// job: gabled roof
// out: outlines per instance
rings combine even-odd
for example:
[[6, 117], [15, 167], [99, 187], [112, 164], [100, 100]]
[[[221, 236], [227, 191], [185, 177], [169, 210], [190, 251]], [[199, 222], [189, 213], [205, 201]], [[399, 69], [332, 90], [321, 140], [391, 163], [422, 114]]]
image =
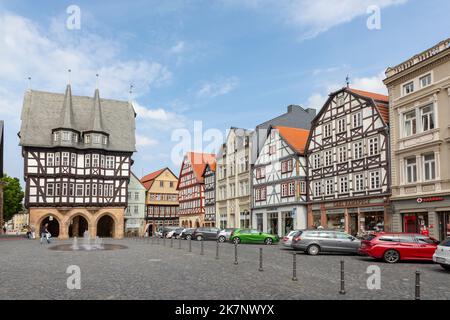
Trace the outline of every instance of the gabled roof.
[[156, 178], [160, 175], [165, 171], [168, 170], [173, 176], [177, 178], [177, 176], [167, 167], [166, 167], [153, 172], [141, 178], [140, 181], [148, 191], [151, 187]]
[[347, 91], [349, 91], [357, 95], [370, 99], [374, 100], [376, 106], [381, 116], [387, 125], [389, 122], [389, 106], [388, 108], [389, 101], [389, 97], [385, 95], [380, 94], [351, 88], [348, 88]]
[[203, 183], [204, 181], [203, 174], [205, 170], [207, 164], [209, 164], [212, 169], [213, 166], [215, 171], [216, 161], [216, 159], [215, 154], [202, 153], [194, 152], [188, 152], [186, 156], [192, 166], [194, 174], [195, 177], [198, 183]]
[[309, 134], [309, 130], [295, 128], [280, 126], [274, 126], [271, 128], [277, 129], [280, 135], [285, 141], [293, 150], [299, 154], [303, 154], [304, 153]]
[[[94, 113], [95, 97], [78, 96], [72, 95], [70, 85], [66, 89], [66, 94], [29, 90], [25, 92], [23, 106], [21, 116], [21, 126], [19, 135], [20, 139], [20, 146], [39, 147], [53, 147], [52, 130], [62, 126], [81, 132], [91, 131], [94, 126]], [[98, 96], [97, 105], [101, 110], [101, 125], [105, 133], [109, 135], [108, 144], [105, 149], [109, 151], [135, 152], [135, 113], [132, 104], [127, 101], [123, 101], [108, 99], [103, 99]], [[92, 146], [79, 143], [75, 148], [79, 149], [92, 148]], [[98, 128], [97, 123], [94, 127]]]
[[139, 179], [132, 171], [130, 171], [131, 175], [139, 182], [139, 184], [143, 185], [141, 186], [145, 188], [145, 186]]
[[[311, 126], [313, 128], [324, 112], [326, 111], [327, 107], [334, 98], [337, 95], [343, 92], [347, 92], [357, 96], [363, 99], [371, 101], [378, 111], [386, 126], [389, 122], [389, 100], [388, 96], [376, 93], [365, 91], [347, 87], [341, 89], [329, 94], [329, 97], [320, 110], [317, 115], [312, 121]], [[305, 149], [308, 150], [311, 139], [311, 135], [314, 130], [311, 130]]]

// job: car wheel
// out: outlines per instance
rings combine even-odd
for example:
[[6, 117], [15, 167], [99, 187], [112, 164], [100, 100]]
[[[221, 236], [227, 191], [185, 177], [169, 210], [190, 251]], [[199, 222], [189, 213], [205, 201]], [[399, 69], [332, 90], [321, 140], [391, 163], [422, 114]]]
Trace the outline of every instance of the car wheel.
[[399, 261], [400, 259], [400, 255], [398, 251], [394, 250], [388, 250], [384, 253], [383, 258], [383, 260], [388, 263], [395, 263]]
[[320, 251], [320, 247], [317, 245], [310, 245], [307, 249], [307, 253], [310, 255], [318, 255]]
[[222, 243], [226, 241], [226, 238], [223, 236], [219, 236], [218, 241]]
[[189, 240], [193, 237], [191, 235], [187, 235], [186, 238], [186, 240]]
[[242, 241], [241, 240], [239, 237], [235, 237], [233, 240], [233, 243], [238, 244]]
[[448, 271], [450, 271], [450, 265], [447, 265], [441, 264], [441, 267]]
[[273, 239], [271, 238], [266, 238], [264, 241], [265, 244], [267, 245], [271, 245], [273, 243]]
[[197, 241], [202, 241], [203, 237], [200, 235], [199, 234], [196, 238]]

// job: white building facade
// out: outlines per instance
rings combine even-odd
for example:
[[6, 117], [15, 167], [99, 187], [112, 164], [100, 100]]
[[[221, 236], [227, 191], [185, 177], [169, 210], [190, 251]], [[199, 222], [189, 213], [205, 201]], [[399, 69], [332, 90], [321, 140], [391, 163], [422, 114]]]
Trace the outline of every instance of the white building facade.
[[308, 130], [276, 126], [270, 128], [265, 142], [253, 168], [253, 180], [252, 223], [254, 228], [261, 231], [282, 236], [295, 229], [303, 229], [307, 227], [307, 187], [306, 180], [307, 170], [306, 166], [307, 162], [304, 154], [304, 150], [309, 133]]
[[133, 232], [142, 235], [144, 231], [145, 225], [146, 203], [146, 189], [135, 175], [131, 172], [130, 181], [128, 187], [128, 206], [124, 213], [125, 225], [125, 233]]

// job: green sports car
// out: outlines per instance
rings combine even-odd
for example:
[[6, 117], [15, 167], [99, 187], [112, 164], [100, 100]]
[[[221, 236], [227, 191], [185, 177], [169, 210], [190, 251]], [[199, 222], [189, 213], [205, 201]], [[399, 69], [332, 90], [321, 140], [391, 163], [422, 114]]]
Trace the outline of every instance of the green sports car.
[[271, 245], [271, 244], [279, 242], [279, 236], [270, 234], [251, 229], [236, 229], [230, 237], [230, 241], [237, 244], [242, 243], [263, 243], [267, 245]]

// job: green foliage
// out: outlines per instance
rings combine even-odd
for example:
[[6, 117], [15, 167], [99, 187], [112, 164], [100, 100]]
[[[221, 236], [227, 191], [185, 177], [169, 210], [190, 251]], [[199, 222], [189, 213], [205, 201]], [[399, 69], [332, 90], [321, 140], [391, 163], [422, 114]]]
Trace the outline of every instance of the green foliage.
[[10, 177], [5, 174], [3, 178], [0, 178], [2, 182], [6, 183], [3, 188], [4, 189], [3, 198], [3, 202], [4, 220], [6, 221], [12, 218], [13, 215], [17, 213], [23, 209], [22, 201], [24, 197], [24, 193], [22, 190], [19, 179]]

